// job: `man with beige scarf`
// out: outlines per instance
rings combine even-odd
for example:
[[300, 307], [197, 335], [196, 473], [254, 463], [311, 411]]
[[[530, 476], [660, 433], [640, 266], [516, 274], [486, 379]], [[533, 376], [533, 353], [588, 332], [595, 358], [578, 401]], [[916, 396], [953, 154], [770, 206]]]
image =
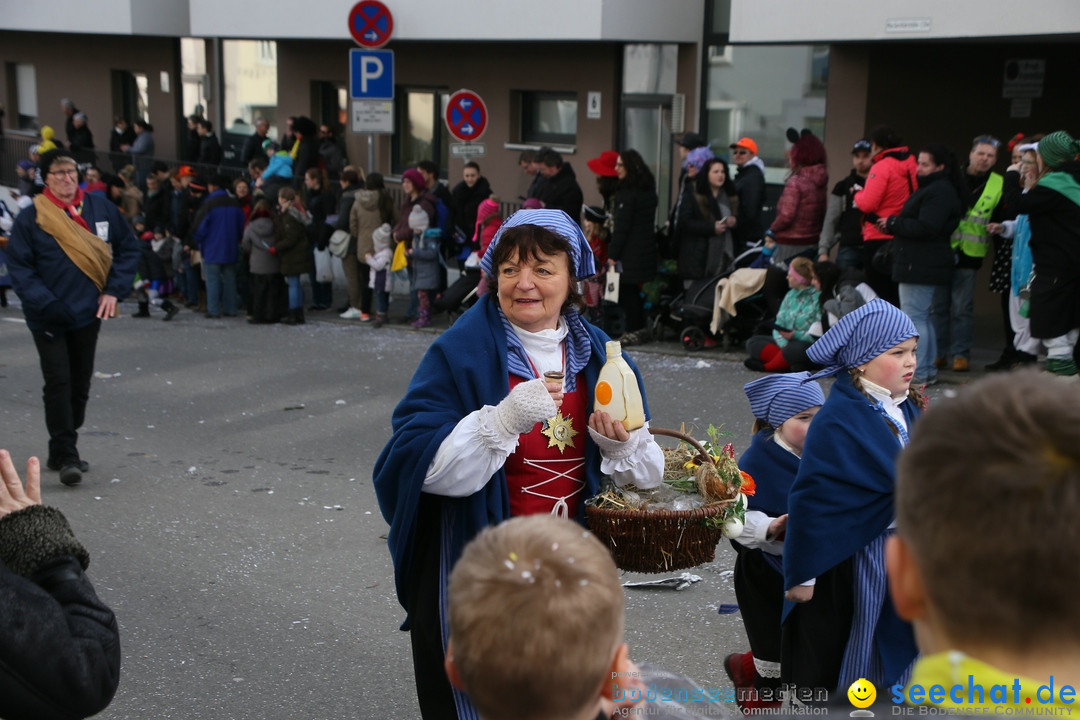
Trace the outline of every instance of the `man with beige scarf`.
[[61, 149], [43, 153], [39, 165], [46, 187], [16, 218], [8, 249], [10, 275], [38, 351], [45, 383], [43, 392], [46, 424], [50, 436], [47, 468], [59, 471], [62, 484], [77, 485], [90, 466], [78, 455], [77, 430], [84, 422], [100, 322], [115, 316], [118, 301], [131, 292], [140, 252], [138, 241], [117, 207], [106, 199], [80, 191], [75, 159], [69, 151]]

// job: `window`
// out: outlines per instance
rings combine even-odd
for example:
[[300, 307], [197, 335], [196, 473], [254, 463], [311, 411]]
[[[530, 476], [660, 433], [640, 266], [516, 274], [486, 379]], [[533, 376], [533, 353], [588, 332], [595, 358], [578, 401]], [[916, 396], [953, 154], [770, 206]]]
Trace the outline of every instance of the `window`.
[[725, 153], [730, 143], [743, 136], [750, 136], [757, 141], [760, 156], [766, 165], [767, 182], [782, 182], [787, 171], [785, 132], [788, 127], [805, 128], [820, 133], [825, 112], [828, 66], [828, 46], [795, 45], [777, 46], [740, 46], [736, 54], [719, 42], [709, 46], [706, 55], [706, 96], [703, 102], [708, 141], [715, 151]]
[[210, 92], [209, 79], [206, 68], [206, 53], [205, 40], [193, 38], [181, 38], [181, 86], [183, 115], [188, 116], [195, 114], [201, 116], [205, 114]]
[[149, 122], [148, 76], [144, 73], [137, 73], [121, 70], [112, 70], [112, 77], [114, 104], [114, 114], [125, 119], [129, 124], [139, 119]]
[[423, 160], [433, 160], [439, 165], [441, 175], [445, 178], [448, 159], [449, 135], [442, 117], [450, 94], [441, 89], [403, 88], [399, 86], [395, 92], [395, 133], [393, 137], [393, 168], [395, 173], [399, 173]]
[[521, 102], [521, 142], [534, 143], [570, 145], [576, 144], [576, 135], [578, 108], [576, 93], [534, 92], [522, 92], [520, 96]]
[[14, 127], [20, 130], [38, 130], [38, 115], [35, 66], [27, 63], [8, 63], [7, 68], [8, 82], [11, 94], [9, 103], [14, 109], [13, 117]]

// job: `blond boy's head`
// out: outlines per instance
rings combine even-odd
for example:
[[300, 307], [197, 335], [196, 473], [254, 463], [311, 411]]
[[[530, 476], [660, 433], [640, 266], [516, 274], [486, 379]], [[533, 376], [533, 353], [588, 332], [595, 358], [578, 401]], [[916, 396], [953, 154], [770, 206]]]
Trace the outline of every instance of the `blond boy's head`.
[[617, 656], [622, 655], [623, 595], [616, 568], [605, 546], [579, 525], [547, 514], [512, 519], [482, 532], [467, 547], [451, 574], [449, 586], [450, 634], [447, 668], [451, 681], [466, 692], [485, 720], [549, 717], [574, 717], [599, 701]]
[[957, 398], [939, 403], [918, 423], [898, 465], [897, 500], [898, 533], [887, 549], [892, 596], [901, 615], [923, 626], [922, 645], [927, 627], [934, 633], [935, 652], [953, 647], [969, 651], [990, 650], [1024, 656], [1080, 637], [1080, 604], [1075, 600], [1080, 581], [1080, 388], [1033, 372], [1002, 375], [973, 384]]

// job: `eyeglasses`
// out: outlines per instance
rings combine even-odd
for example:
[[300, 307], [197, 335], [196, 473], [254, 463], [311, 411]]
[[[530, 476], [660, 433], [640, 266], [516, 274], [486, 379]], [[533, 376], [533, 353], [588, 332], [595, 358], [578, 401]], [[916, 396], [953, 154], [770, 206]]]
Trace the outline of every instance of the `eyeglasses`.
[[615, 167], [624, 167], [624, 163], [620, 160], [617, 160], [615, 163]]
[[732, 152], [733, 155], [749, 155], [751, 151], [744, 149], [734, 149]]
[[62, 176], [66, 176], [72, 178], [78, 178], [78, 170], [73, 168], [72, 169], [52, 171], [47, 172], [49, 175]]
[[988, 144], [997, 149], [1001, 144], [999, 140], [991, 136], [985, 135], [987, 136], [980, 136], [973, 139], [973, 146], [981, 144]]

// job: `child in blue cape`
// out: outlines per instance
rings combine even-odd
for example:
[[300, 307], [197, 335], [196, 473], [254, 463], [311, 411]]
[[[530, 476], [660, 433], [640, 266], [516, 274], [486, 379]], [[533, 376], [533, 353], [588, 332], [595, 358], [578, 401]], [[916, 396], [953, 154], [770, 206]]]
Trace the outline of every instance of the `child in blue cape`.
[[917, 653], [911, 625], [899, 618], [887, 594], [884, 560], [885, 541], [895, 530], [895, 461], [921, 408], [921, 398], [911, 390], [918, 334], [913, 323], [902, 311], [884, 300], [876, 299], [844, 316], [807, 350], [812, 361], [826, 368], [811, 377], [838, 375], [829, 396], [809, 431], [798, 473], [790, 492], [783, 564], [786, 596], [782, 634], [782, 683], [798, 687], [844, 689], [862, 677], [879, 687], [905, 682]]
[[754, 477], [756, 492], [750, 497], [742, 533], [731, 541], [738, 555], [734, 572], [734, 585], [751, 651], [728, 655], [723, 665], [736, 690], [736, 703], [746, 712], [750, 709], [779, 706], [781, 663], [781, 620], [784, 593], [782, 557], [787, 516], [788, 493], [795, 479], [807, 432], [825, 397], [819, 384], [809, 379], [809, 372], [767, 376], [746, 384], [744, 388], [755, 418], [754, 435], [750, 448], [740, 457], [739, 468]]

